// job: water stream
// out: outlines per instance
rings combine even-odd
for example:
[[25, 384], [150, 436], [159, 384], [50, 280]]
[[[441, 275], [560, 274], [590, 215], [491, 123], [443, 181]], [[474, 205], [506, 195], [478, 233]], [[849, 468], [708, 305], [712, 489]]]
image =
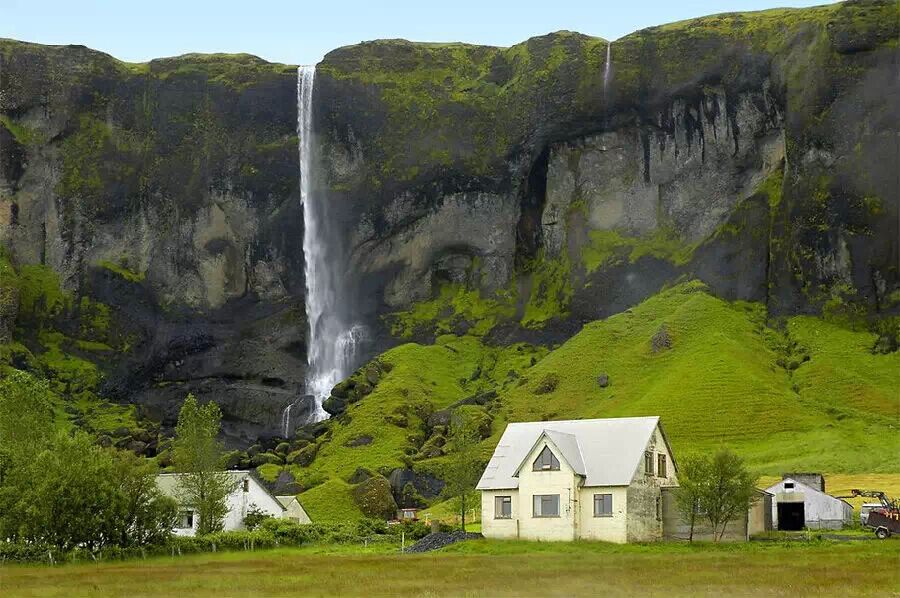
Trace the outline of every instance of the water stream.
[[[316, 161], [313, 127], [313, 93], [315, 78], [315, 66], [302, 66], [298, 69], [297, 92], [297, 132], [299, 140], [300, 190], [304, 222], [303, 248], [305, 263], [305, 302], [308, 325], [306, 393], [315, 397], [315, 411], [312, 417], [316, 422], [329, 416], [321, 407], [334, 385], [348, 376], [356, 366], [360, 347], [367, 337], [366, 327], [350, 322], [350, 304], [352, 300], [346, 287], [343, 265], [335, 240], [329, 239], [326, 206], [315, 191]], [[296, 403], [292, 403], [284, 409], [282, 420], [282, 433], [286, 438], [291, 432], [291, 410]]]

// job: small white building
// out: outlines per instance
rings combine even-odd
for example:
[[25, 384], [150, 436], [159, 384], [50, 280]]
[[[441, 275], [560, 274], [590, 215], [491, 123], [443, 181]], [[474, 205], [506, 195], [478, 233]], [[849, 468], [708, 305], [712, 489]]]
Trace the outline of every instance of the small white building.
[[[290, 517], [300, 523], [309, 523], [310, 519], [296, 497], [274, 497], [249, 471], [227, 471], [234, 483], [234, 488], [227, 498], [228, 511], [223, 522], [224, 531], [240, 530], [245, 529], [243, 522], [248, 512], [254, 507], [276, 518]], [[199, 524], [196, 509], [191, 505], [182, 504], [173, 534], [184, 536], [195, 536]], [[185, 474], [173, 473], [158, 474], [156, 479], [157, 485], [162, 493], [181, 502], [181, 493], [178, 480]]]
[[776, 529], [790, 531], [804, 529], [839, 529], [852, 523], [853, 507], [844, 500], [833, 497], [824, 492], [824, 479], [818, 474], [786, 474], [781, 481], [767, 488], [766, 491], [774, 495], [772, 503], [772, 518]]
[[284, 507], [285, 511], [282, 517], [286, 519], [290, 519], [296, 523], [305, 524], [312, 523], [308, 515], [303, 508], [296, 495], [287, 495], [285, 496], [276, 496], [276, 498], [279, 502]]
[[486, 537], [565, 541], [591, 539], [621, 543], [660, 540], [663, 534], [662, 521], [661, 487], [677, 486], [677, 471], [670, 447], [657, 417], [620, 418], [514, 423], [507, 426], [476, 488], [482, 492], [482, 532]]

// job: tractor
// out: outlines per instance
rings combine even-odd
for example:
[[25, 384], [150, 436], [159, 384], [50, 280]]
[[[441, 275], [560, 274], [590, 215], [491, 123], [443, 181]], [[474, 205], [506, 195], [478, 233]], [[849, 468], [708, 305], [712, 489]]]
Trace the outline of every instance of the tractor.
[[850, 496], [840, 498], [872, 497], [878, 499], [882, 506], [869, 512], [866, 526], [872, 528], [879, 539], [885, 539], [889, 537], [893, 534], [900, 534], [900, 501], [890, 498], [883, 492], [870, 490], [852, 489]]

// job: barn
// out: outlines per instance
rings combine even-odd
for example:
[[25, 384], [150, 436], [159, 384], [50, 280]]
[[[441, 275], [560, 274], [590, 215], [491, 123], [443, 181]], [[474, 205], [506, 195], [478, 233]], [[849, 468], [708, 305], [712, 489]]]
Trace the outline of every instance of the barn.
[[767, 488], [766, 491], [774, 496], [772, 503], [772, 518], [777, 530], [790, 531], [805, 529], [839, 529], [852, 523], [853, 507], [845, 501], [826, 494], [824, 478], [821, 474], [784, 474], [781, 481]]

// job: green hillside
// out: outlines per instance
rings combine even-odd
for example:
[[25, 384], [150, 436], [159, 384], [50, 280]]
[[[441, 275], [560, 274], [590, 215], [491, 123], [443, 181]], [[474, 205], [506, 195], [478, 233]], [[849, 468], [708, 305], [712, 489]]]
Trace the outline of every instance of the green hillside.
[[[317, 457], [309, 467], [290, 467], [304, 484], [314, 485], [333, 477], [347, 480], [359, 466], [386, 473], [405, 464], [420, 472], [440, 473], [442, 457], [428, 451], [446, 431], [426, 425], [429, 414], [482, 391], [497, 390], [497, 397], [480, 406], [462, 407], [491, 418], [490, 436], [483, 442], [486, 459], [508, 422], [543, 419], [660, 415], [677, 455], [712, 449], [724, 444], [740, 452], [760, 474], [777, 475], [786, 470], [809, 470], [836, 473], [900, 472], [900, 397], [895, 385], [900, 376], [900, 353], [874, 354], [875, 334], [847, 329], [816, 317], [795, 317], [777, 326], [770, 325], [760, 304], [732, 303], [711, 296], [702, 283], [692, 282], [673, 287], [620, 314], [586, 325], [580, 333], [549, 353], [527, 345], [500, 348], [488, 347], [477, 336], [440, 336], [436, 345], [403, 344], [378, 358], [380, 375], [372, 391], [332, 422], [331, 433], [320, 438]], [[609, 377], [606, 388], [597, 383], [600, 375]], [[319, 503], [322, 490], [309, 491]], [[372, 441], [355, 447], [354, 438]], [[365, 376], [366, 367], [354, 376]]]

